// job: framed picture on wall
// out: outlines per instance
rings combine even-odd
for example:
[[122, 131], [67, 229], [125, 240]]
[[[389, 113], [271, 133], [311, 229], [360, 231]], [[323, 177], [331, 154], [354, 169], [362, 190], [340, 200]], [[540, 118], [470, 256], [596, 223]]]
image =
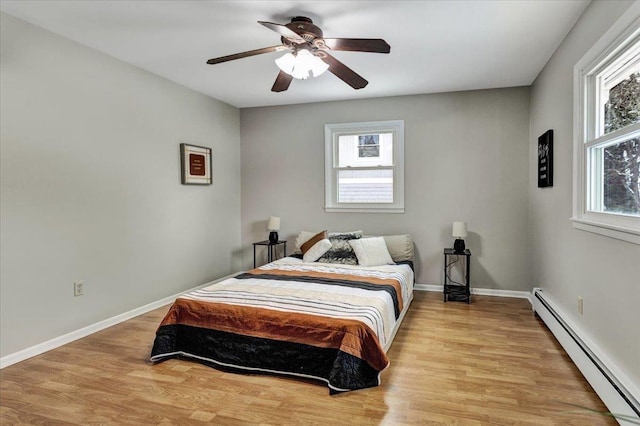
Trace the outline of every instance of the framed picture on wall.
[[553, 186], [553, 130], [548, 130], [538, 138], [538, 187], [549, 187]]
[[182, 184], [191, 185], [208, 185], [212, 184], [212, 153], [211, 148], [181, 143], [180, 148], [181, 168]]

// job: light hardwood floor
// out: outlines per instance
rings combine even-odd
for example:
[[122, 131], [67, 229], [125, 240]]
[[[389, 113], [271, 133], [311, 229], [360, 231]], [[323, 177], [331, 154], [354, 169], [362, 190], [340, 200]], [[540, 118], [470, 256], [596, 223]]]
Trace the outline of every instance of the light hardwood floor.
[[185, 360], [170, 360], [154, 366], [147, 361], [156, 328], [168, 307], [164, 307], [0, 371], [0, 421], [1, 425], [20, 424], [106, 424], [163, 425], [212, 424], [219, 425], [342, 424], [357, 425], [454, 424], [467, 425], [484, 424], [575, 425], [616, 424], [613, 419], [576, 408], [572, 404], [602, 411], [606, 409], [543, 323], [533, 314], [528, 300], [473, 295], [471, 305], [457, 302], [443, 303], [441, 293], [415, 292], [415, 299], [389, 352], [391, 366], [382, 373], [382, 386], [330, 397], [326, 385], [287, 378], [226, 373]]

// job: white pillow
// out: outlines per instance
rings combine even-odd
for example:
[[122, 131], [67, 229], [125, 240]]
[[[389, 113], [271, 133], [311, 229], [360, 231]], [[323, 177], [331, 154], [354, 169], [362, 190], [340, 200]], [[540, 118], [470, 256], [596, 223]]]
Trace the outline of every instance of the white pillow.
[[295, 241], [295, 251], [299, 252], [300, 250], [301, 252], [301, 246], [306, 242], [309, 240], [319, 232], [317, 232], [301, 231], [298, 235]]
[[394, 264], [394, 263], [390, 255], [383, 237], [374, 237], [370, 238], [365, 238], [349, 240], [349, 243], [352, 247], [358, 260], [358, 264], [364, 266], [377, 266], [389, 264]]
[[332, 242], [328, 239], [322, 239], [312, 246], [303, 256], [303, 262], [314, 262], [318, 260], [322, 256], [332, 247]]

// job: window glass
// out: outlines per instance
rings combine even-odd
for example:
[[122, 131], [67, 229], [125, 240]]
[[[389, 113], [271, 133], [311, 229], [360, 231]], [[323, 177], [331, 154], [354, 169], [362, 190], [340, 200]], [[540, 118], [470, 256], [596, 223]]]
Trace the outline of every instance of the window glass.
[[404, 122], [400, 120], [388, 121], [329, 124], [325, 125], [325, 211], [332, 212], [404, 213]]
[[609, 91], [607, 100], [604, 106], [604, 133], [606, 134], [623, 128], [636, 123], [640, 122], [640, 72], [634, 72], [626, 79], [620, 82]]
[[364, 135], [360, 134], [338, 135], [338, 167], [362, 167], [393, 166], [393, 133], [380, 133], [378, 134], [370, 134]]
[[602, 101], [602, 106], [599, 112], [603, 118], [602, 134], [606, 134], [640, 122], [640, 42], [636, 42], [630, 49], [615, 62], [606, 68], [601, 74], [600, 79], [601, 83], [599, 96]]
[[624, 135], [631, 126], [640, 122], [640, 42], [636, 42], [611, 63], [603, 68], [593, 78], [603, 83], [597, 86], [599, 92], [593, 95], [603, 101], [599, 112], [603, 118], [601, 124], [603, 136], [615, 132], [624, 132], [622, 138], [605, 139], [601, 142], [597, 137], [590, 147], [590, 156], [593, 160], [590, 170], [590, 210], [597, 212], [612, 213], [640, 216], [640, 141], [637, 132], [630, 131]]
[[393, 170], [389, 169], [376, 169], [362, 170], [355, 169], [351, 170], [340, 170], [338, 173], [338, 203], [393, 203]]
[[592, 147], [592, 156], [596, 163], [593, 169], [592, 200], [589, 210], [630, 215], [640, 215], [640, 138], [634, 138], [606, 146]]

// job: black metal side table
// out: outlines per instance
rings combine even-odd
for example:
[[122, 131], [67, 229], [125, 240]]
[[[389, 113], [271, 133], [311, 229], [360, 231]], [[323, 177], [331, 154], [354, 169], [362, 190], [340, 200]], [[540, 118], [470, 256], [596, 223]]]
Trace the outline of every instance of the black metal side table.
[[[444, 302], [451, 301], [464, 301], [470, 304], [470, 262], [471, 252], [467, 249], [459, 253], [450, 248], [444, 248], [444, 285], [443, 292]], [[452, 265], [458, 262], [460, 256], [466, 257], [466, 266], [464, 269], [464, 283], [454, 283], [451, 278], [450, 273], [450, 269]], [[449, 259], [454, 256], [458, 257], [452, 261]]]
[[256, 246], [268, 246], [267, 257], [267, 264], [275, 260], [276, 260], [277, 248], [279, 245], [283, 245], [284, 249], [284, 256], [286, 257], [287, 253], [286, 250], [286, 246], [287, 240], [282, 241], [272, 242], [268, 240], [253, 243], [253, 252], [254, 268], [256, 268]]

